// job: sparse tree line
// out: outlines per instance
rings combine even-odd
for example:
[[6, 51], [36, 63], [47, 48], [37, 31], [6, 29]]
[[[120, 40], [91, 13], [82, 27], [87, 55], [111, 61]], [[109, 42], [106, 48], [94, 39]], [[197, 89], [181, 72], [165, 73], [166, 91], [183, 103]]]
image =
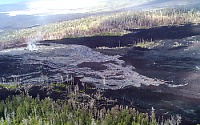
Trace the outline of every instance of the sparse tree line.
[[[141, 113], [131, 107], [120, 105], [118, 105], [116, 100], [109, 99], [103, 96], [102, 91], [97, 90], [91, 86], [81, 83], [81, 85], [71, 81], [67, 83], [46, 85], [38, 86], [34, 86], [30, 87], [25, 85], [15, 86], [17, 88], [9, 87], [13, 92], [13, 90], [17, 91], [21, 90], [19, 95], [11, 96], [4, 100], [0, 101], [0, 125], [174, 125], [178, 125], [181, 121], [181, 117], [171, 117], [170, 119], [156, 118], [156, 116], [153, 107], [151, 112], [147, 113]], [[35, 96], [37, 93], [34, 93], [34, 95], [31, 95], [31, 88], [36, 87], [39, 95]], [[41, 97], [39, 91], [45, 90], [47, 97]], [[62, 97], [59, 100], [56, 96]], [[0, 87], [3, 88], [3, 86]]]
[[120, 106], [116, 106], [108, 110], [104, 108], [100, 109], [92, 108], [87, 108], [79, 106], [75, 106], [68, 102], [61, 100], [54, 101], [49, 98], [47, 98], [40, 100], [39, 97], [35, 98], [29, 96], [25, 96], [19, 95], [21, 96], [16, 96], [10, 97], [0, 103], [0, 118], [1, 116], [0, 124], [3, 125], [156, 125], [158, 124], [173, 125], [180, 122], [174, 119], [166, 120], [165, 122], [161, 121], [162, 122], [157, 122], [153, 111], [150, 116], [144, 113], [140, 113], [134, 109]]

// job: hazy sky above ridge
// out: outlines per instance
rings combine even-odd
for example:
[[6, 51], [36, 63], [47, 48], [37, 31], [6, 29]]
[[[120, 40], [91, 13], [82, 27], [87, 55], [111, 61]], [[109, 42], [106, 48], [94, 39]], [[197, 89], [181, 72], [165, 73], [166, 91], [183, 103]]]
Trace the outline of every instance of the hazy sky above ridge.
[[[7, 3], [8, 4], [12, 3], [16, 3], [20, 2], [24, 4], [24, 7], [25, 9], [13, 11], [5, 11], [0, 13], [4, 13], [10, 16], [25, 15], [41, 15], [39, 16], [52, 15], [62, 14], [73, 13], [86, 13], [108, 11], [126, 8], [129, 7], [131, 7], [143, 4], [149, 2], [154, 0], [151, 0], [106, 0], [25, 0], [12, 0]], [[1, 0], [0, 4], [6, 4], [6, 2], [9, 0]]]
[[189, 0], [191, 1], [185, 0], [136, 0], [0, 0], [0, 5], [5, 4], [19, 3], [15, 5], [22, 5], [23, 8], [19, 8], [18, 10], [2, 10], [0, 13], [3, 13], [9, 16], [28, 15], [44, 16], [49, 15], [67, 14], [72, 13], [91, 13], [102, 12], [118, 10], [126, 8], [134, 8], [139, 6], [146, 5], [143, 9], [145, 9], [149, 7], [149, 6], [156, 7], [162, 7], [178, 5], [185, 5], [194, 2], [199, 1], [197, 0]]
[[28, 1], [26, 0], [0, 0], [0, 5], [9, 4], [17, 3], [22, 2]]

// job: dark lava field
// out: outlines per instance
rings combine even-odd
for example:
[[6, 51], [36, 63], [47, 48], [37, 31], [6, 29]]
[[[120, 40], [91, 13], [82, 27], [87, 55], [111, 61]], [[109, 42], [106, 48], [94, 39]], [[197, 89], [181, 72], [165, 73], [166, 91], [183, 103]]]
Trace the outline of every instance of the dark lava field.
[[[51, 41], [40, 41], [32, 42], [20, 47], [5, 49], [0, 51], [0, 79], [2, 83], [18, 83], [29, 84], [48, 83], [62, 82], [75, 77], [79, 78], [81, 82], [94, 84], [98, 88], [105, 89], [106, 92], [106, 96], [121, 100], [125, 104], [134, 106], [139, 110], [144, 111], [150, 111], [153, 106], [158, 114], [169, 116], [170, 115], [181, 115], [184, 124], [199, 123], [200, 121], [200, 107], [199, 103], [200, 99], [200, 45], [200, 26], [196, 25], [185, 25], [183, 26], [177, 26], [154, 28], [151, 29], [131, 30], [131, 33], [121, 36], [100, 36], [76, 38], [69, 38]], [[142, 40], [145, 42], [140, 42]]]

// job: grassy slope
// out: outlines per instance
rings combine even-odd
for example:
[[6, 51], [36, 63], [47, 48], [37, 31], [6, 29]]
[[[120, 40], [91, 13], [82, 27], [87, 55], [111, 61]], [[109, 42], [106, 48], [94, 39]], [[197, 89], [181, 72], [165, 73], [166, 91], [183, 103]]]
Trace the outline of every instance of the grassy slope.
[[86, 18], [79, 19], [54, 23], [42, 26], [19, 30], [14, 31], [6, 33], [0, 35], [0, 42], [17, 41], [21, 41], [25, 42], [29, 39], [46, 40], [61, 39], [67, 37], [78, 37], [98, 35], [122, 35], [127, 33], [126, 29], [130, 29], [147, 28], [161, 26], [175, 25], [193, 23], [195, 24], [200, 23], [200, 11], [192, 9], [184, 9], [186, 8], [180, 9], [165, 9], [150, 11], [125, 12], [121, 12], [109, 15], [93, 16]]

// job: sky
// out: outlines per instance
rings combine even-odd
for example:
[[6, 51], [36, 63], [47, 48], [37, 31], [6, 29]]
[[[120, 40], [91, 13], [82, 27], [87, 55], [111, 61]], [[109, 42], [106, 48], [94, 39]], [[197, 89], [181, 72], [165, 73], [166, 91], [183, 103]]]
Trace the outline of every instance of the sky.
[[9, 4], [21, 2], [28, 1], [26, 0], [0, 0], [0, 5]]
[[43, 2], [48, 3], [56, 3], [62, 1], [63, 4], [63, 1], [65, 1], [65, 3], [72, 3], [77, 2], [75, 3], [79, 2], [77, 3], [83, 2], [89, 4], [90, 3], [94, 3], [98, 1], [99, 1], [101, 0], [0, 0], [0, 5], [6, 4], [10, 4], [22, 2], [26, 2], [33, 1], [31, 2], [45, 3]]
[[[187, 0], [138, 0], [0, 0], [0, 5], [3, 4], [7, 4], [23, 2], [23, 8], [16, 10], [8, 10], [1, 12], [0, 13], [3, 13], [9, 16], [29, 15], [41, 16], [56, 15], [60, 14], [85, 13], [89, 13], [104, 12], [109, 11], [118, 10], [126, 8], [133, 8], [139, 6], [140, 6], [154, 2], [161, 4], [163, 6], [184, 3], [189, 1]], [[197, 0], [189, 0], [192, 1], [199, 1]]]
[[[26, 9], [20, 10], [3, 12], [10, 16], [25, 15], [55, 15], [59, 14], [76, 13], [83, 13], [93, 11], [97, 11], [97, 9], [103, 8], [106, 4], [106, 2], [104, 2], [109, 0], [12, 0], [8, 2], [10, 3], [14, 3], [26, 1], [25, 4], [24, 3]], [[1, 0], [0, 4], [5, 3], [9, 0]]]
[[[13, 11], [8, 11], [2, 12], [0, 13], [4, 13], [10, 16], [27, 15], [55, 15], [59, 14], [76, 13], [84, 13], [94, 11], [102, 10], [106, 10], [105, 7], [107, 3], [110, 0], [0, 0], [0, 4], [6, 4], [22, 2], [24, 1], [25, 9]], [[116, 0], [119, 1], [120, 1], [121, 4], [121, 0], [120, 0]], [[122, 0], [123, 1], [128, 1], [126, 0]]]

